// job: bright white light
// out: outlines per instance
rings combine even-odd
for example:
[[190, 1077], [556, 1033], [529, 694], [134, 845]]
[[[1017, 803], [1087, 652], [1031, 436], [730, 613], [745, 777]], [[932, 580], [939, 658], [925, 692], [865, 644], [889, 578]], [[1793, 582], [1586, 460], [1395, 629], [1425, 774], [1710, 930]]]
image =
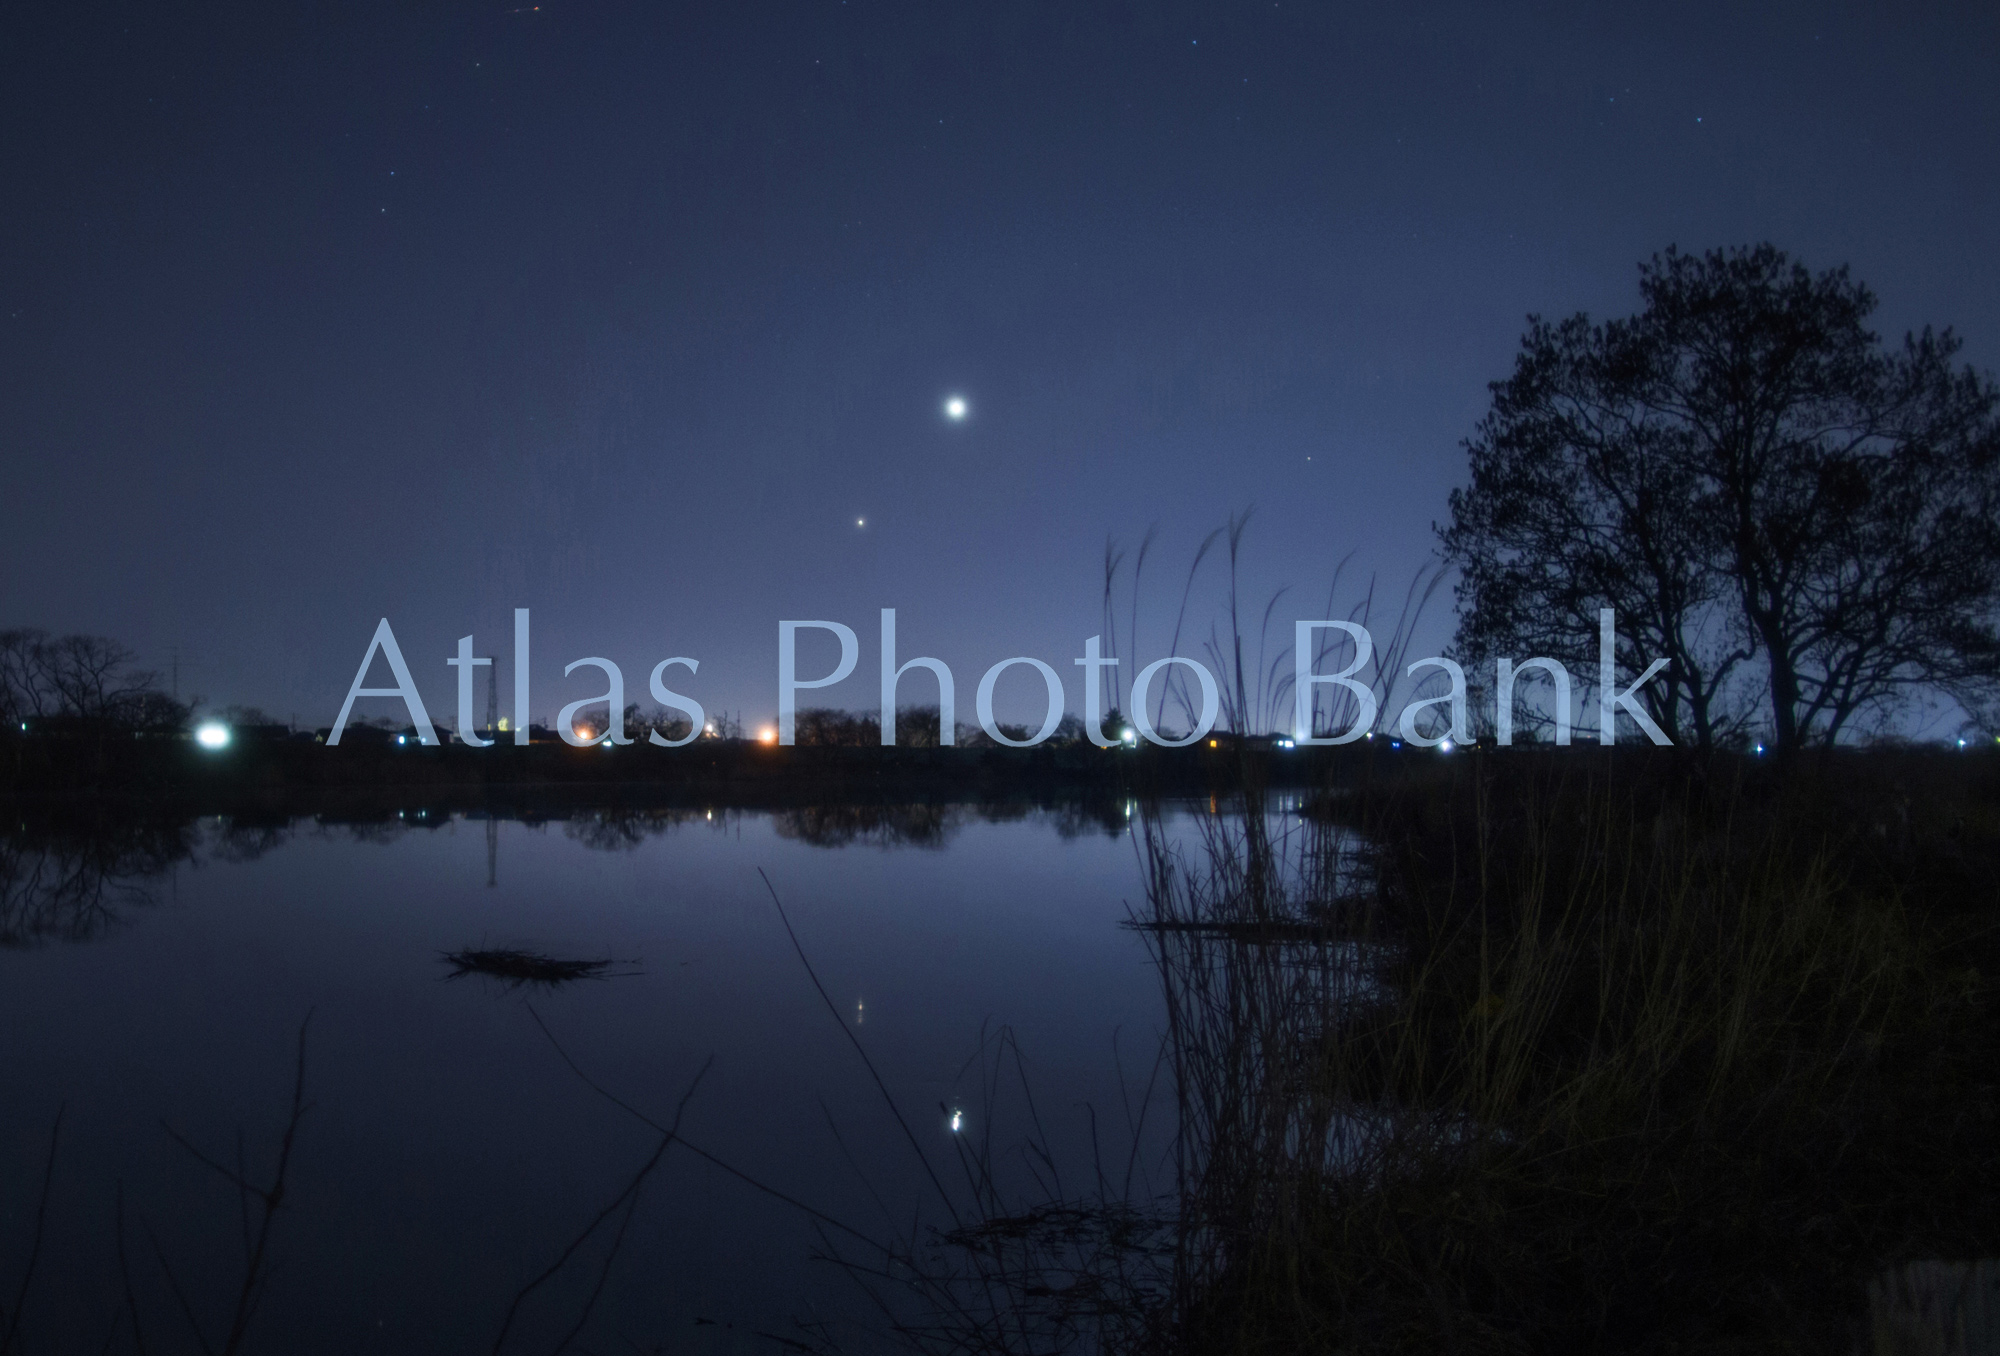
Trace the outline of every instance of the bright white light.
[[1754, 751], [1757, 755], [1762, 755], [1765, 751], [1764, 746], [1760, 743], [1756, 743]]
[[1278, 741], [1279, 747], [1289, 750], [1296, 748], [1296, 743], [1294, 739], [1286, 738]]
[[1441, 753], [1449, 753], [1453, 747], [1452, 741], [1445, 739], [1438, 746]]
[[1122, 737], [1123, 742], [1129, 746], [1135, 746], [1138, 738], [1136, 730], [1128, 728], [1123, 731]]
[[212, 750], [218, 750], [227, 746], [231, 740], [231, 731], [223, 724], [212, 722], [201, 725], [195, 732], [196, 741], [201, 747]]
[[967, 402], [963, 397], [955, 395], [948, 398], [944, 403], [943, 409], [947, 418], [955, 422], [961, 422], [966, 418], [969, 412], [969, 407]]
[[406, 744], [406, 736], [398, 734], [396, 743], [397, 742], [399, 746]]
[[956, 1133], [961, 1132], [963, 1125], [963, 1111], [953, 1110], [949, 1124], [951, 1132]]

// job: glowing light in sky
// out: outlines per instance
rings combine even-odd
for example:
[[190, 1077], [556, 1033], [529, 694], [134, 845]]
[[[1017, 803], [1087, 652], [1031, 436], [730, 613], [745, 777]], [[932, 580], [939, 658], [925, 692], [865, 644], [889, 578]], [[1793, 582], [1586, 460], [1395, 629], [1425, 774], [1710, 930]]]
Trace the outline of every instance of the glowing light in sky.
[[969, 404], [962, 396], [954, 395], [947, 398], [944, 403], [943, 410], [947, 418], [955, 422], [961, 422], [969, 415]]

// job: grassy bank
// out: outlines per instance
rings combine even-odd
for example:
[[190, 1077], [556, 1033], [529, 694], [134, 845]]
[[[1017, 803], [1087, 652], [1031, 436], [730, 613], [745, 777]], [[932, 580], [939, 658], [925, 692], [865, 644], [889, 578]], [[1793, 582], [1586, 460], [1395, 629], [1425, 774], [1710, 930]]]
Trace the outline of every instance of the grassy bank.
[[1997, 1251], [1995, 922], [2000, 919], [2000, 764], [1987, 757], [1847, 753], [1779, 776], [1756, 764], [1685, 765], [1582, 753], [1568, 759], [1473, 755], [1301, 823], [1215, 818], [1196, 851], [1156, 835], [1143, 914], [1165, 984], [1181, 1103], [1180, 1253], [1161, 1345], [1188, 1352], [1853, 1350], [1870, 1275], [1906, 1257], [1973, 1257]]

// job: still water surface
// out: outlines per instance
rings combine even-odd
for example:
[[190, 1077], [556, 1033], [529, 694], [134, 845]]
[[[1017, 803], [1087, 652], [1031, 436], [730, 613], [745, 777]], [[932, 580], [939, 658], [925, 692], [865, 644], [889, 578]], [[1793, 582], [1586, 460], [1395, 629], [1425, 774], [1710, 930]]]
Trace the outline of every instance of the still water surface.
[[[308, 1014], [305, 1118], [272, 1247], [276, 1265], [247, 1350], [327, 1353], [488, 1351], [510, 1302], [633, 1177], [659, 1137], [582, 1084], [536, 1024], [536, 1014], [593, 1080], [662, 1122], [707, 1060], [681, 1127], [691, 1142], [828, 1214], [876, 1233], [908, 1232], [922, 1177], [841, 1027], [859, 1035], [924, 1149], [955, 1173], [950, 1115], [979, 1132], [981, 1034], [1012, 1028], [1060, 1167], [1089, 1172], [1089, 1108], [1107, 1151], [1122, 1155], [1163, 1024], [1159, 980], [1140, 937], [1119, 925], [1142, 888], [1137, 852], [1120, 807], [1081, 812], [922, 811], [882, 823], [867, 813], [698, 811], [645, 821], [590, 814], [537, 824], [439, 816], [362, 829], [302, 822], [274, 831], [208, 823], [184, 831], [193, 856], [113, 891], [102, 926], [23, 926], [24, 892], [65, 864], [18, 847], [8, 862], [14, 944], [0, 951], [0, 1021], [7, 1061], [0, 1115], [0, 1287], [11, 1295], [28, 1250], [51, 1123], [63, 1113], [44, 1247], [24, 1322], [32, 1350], [98, 1349], [124, 1307], [115, 1220], [123, 1190], [127, 1263], [150, 1350], [195, 1349], [168, 1275], [216, 1342], [243, 1276], [243, 1228], [235, 1187], [173, 1140], [168, 1126], [227, 1169], [237, 1162], [239, 1130], [249, 1178], [267, 1180], [286, 1119], [299, 1026]], [[853, 1279], [812, 1257], [823, 1246], [801, 1213], [679, 1150], [667, 1150], [607, 1271], [603, 1232], [525, 1305], [506, 1350], [551, 1350], [604, 1275], [603, 1292], [578, 1350], [773, 1350], [751, 1334], [856, 1314]], [[440, 952], [482, 944], [620, 961], [617, 977], [537, 991], [449, 973]], [[830, 1015], [788, 938], [758, 869], [777, 889], [840, 1018]], [[1017, 1089], [993, 1114], [1019, 1116]]]

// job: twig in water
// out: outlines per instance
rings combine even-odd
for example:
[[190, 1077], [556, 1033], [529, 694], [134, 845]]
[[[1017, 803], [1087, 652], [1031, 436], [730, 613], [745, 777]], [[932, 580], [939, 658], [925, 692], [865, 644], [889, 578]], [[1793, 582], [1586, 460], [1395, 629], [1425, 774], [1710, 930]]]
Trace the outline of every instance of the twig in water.
[[549, 1030], [530, 1003], [527, 1010], [566, 1066], [590, 1089], [660, 1134], [674, 1133], [675, 1141], [684, 1149], [739, 1180], [822, 1223], [844, 1232], [875, 1249], [886, 1251], [877, 1241], [834, 1218], [749, 1175], [666, 1127], [600, 1085], [586, 1074]]
[[126, 1312], [132, 1323], [135, 1349], [139, 1356], [145, 1356], [145, 1345], [125, 1247], [123, 1182], [121, 1178], [116, 1184], [115, 1207], [115, 1231], [116, 1251]]
[[[264, 1188], [251, 1184], [241, 1169], [242, 1151], [240, 1132], [238, 1142], [239, 1169], [233, 1171], [207, 1156], [163, 1119], [161, 1124], [166, 1133], [196, 1160], [238, 1187], [246, 1253], [244, 1275], [223, 1348], [223, 1356], [235, 1356], [242, 1348], [266, 1278], [266, 1261], [274, 1222], [285, 1196], [289, 1167], [299, 1127], [311, 1105], [304, 1100], [307, 1037], [312, 1014], [310, 1009], [299, 1026], [290, 1114], [280, 1144], [279, 1155], [270, 1184]], [[210, 1349], [156, 1239], [153, 1245], [176, 1297], [205, 1351]], [[262, 1213], [252, 1237], [246, 1203], [253, 1197], [261, 1203]]]
[[49, 1148], [41, 1187], [31, 1250], [20, 1282], [4, 1336], [0, 1336], [0, 1356], [5, 1356], [14, 1349], [23, 1310], [42, 1247], [48, 1205], [62, 1121], [66, 1108], [66, 1104], [59, 1106], [51, 1131]]
[[955, 1227], [964, 1227], [949, 1194], [942, 1185], [929, 1159], [866, 1051], [819, 979], [790, 922], [781, 900], [763, 869], [759, 867], [758, 872], [773, 900], [787, 934], [809, 977], [830, 1013], [858, 1054], [945, 1207], [951, 1213]]
[[574, 1238], [553, 1263], [518, 1290], [507, 1312], [492, 1348], [496, 1356], [501, 1350], [522, 1304], [530, 1294], [555, 1276], [613, 1212], [623, 1205], [627, 1207], [597, 1282], [576, 1324], [554, 1350], [560, 1354], [581, 1331], [599, 1296], [622, 1241], [641, 1188], [675, 1139], [682, 1114], [713, 1061], [712, 1055], [697, 1073], [678, 1103], [671, 1126], [660, 1128], [661, 1139], [652, 1155], [620, 1193]]

